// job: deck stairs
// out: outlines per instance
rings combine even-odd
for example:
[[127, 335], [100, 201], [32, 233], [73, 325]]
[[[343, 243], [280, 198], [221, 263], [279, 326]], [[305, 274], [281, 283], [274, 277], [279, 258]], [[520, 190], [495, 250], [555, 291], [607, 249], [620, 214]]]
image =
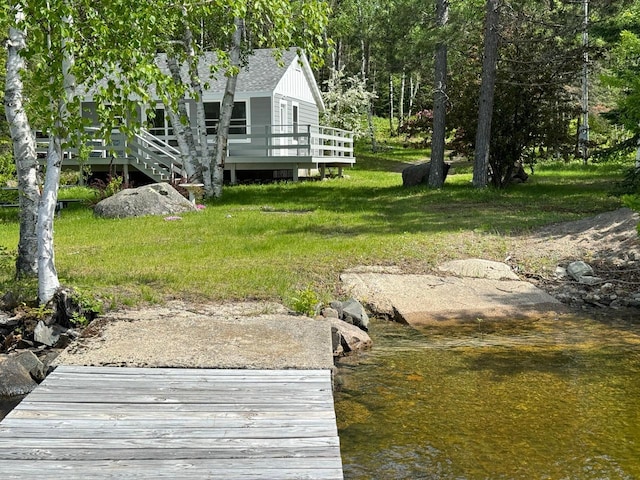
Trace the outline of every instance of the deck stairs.
[[167, 182], [171, 181], [177, 177], [183, 177], [183, 172], [182, 163], [179, 150], [168, 143], [157, 137], [145, 130], [140, 130], [128, 143], [128, 149], [132, 152], [130, 155], [133, 160], [132, 165], [146, 175], [158, 182]]

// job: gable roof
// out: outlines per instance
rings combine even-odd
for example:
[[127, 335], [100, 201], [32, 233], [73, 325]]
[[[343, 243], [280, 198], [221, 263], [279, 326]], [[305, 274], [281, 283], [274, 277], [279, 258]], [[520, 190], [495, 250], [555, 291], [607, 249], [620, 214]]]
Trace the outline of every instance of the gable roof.
[[[235, 94], [271, 95], [276, 88], [282, 78], [294, 62], [299, 62], [314, 99], [320, 110], [324, 111], [324, 105], [321, 94], [306, 56], [301, 51], [299, 55], [297, 49], [291, 48], [281, 52], [280, 58], [276, 59], [276, 51], [272, 49], [255, 49], [248, 57], [238, 76]], [[198, 68], [200, 80], [208, 85], [207, 91], [223, 93], [226, 86], [226, 77], [223, 70], [211, 73], [210, 66], [218, 63], [216, 54], [212, 52], [205, 52], [202, 56]], [[168, 73], [168, 69], [166, 65], [166, 53], [158, 54], [156, 61], [161, 70]], [[183, 79], [186, 83], [188, 79], [186, 67], [183, 66]]]

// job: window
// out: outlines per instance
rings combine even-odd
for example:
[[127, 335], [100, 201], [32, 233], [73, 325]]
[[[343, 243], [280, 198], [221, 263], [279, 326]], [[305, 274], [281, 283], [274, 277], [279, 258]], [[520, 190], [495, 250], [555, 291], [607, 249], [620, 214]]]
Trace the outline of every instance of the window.
[[293, 130], [296, 135], [298, 133], [299, 117], [299, 107], [297, 104], [293, 104], [292, 109]]
[[[246, 102], [242, 101], [240, 102], [235, 102], [232, 112], [232, 116], [229, 130], [229, 134], [247, 134], [247, 109]], [[220, 117], [220, 102], [204, 102], [205, 116], [205, 122], [207, 134], [213, 134], [217, 133], [217, 128]]]
[[155, 114], [148, 122], [148, 127], [151, 134], [161, 137], [165, 136], [169, 136], [173, 135], [173, 129], [170, 121], [163, 105], [159, 105], [154, 109]]

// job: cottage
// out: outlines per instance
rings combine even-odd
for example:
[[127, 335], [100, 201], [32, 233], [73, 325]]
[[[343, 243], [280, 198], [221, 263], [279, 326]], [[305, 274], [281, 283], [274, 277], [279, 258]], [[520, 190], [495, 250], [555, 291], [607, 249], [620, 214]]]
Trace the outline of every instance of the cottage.
[[[230, 134], [228, 154], [225, 164], [226, 180], [233, 183], [254, 177], [271, 179], [286, 178], [297, 180], [300, 175], [306, 175], [318, 170], [324, 175], [326, 167], [336, 167], [341, 174], [343, 167], [354, 165], [352, 132], [321, 126], [318, 118], [325, 107], [306, 56], [293, 49], [285, 50], [279, 59], [274, 58], [273, 50], [261, 49], [253, 52], [238, 77]], [[99, 140], [94, 141], [88, 163], [94, 172], [116, 167], [127, 178], [133, 174], [143, 174], [153, 181], [167, 181], [182, 175], [182, 164], [171, 122], [163, 104], [158, 102], [154, 105], [140, 107], [140, 116], [147, 127], [130, 139], [114, 133], [111, 145], [107, 146]], [[214, 142], [226, 79], [222, 73], [212, 78], [209, 69], [215, 61], [215, 55], [208, 53], [200, 63], [200, 76], [206, 87], [203, 97], [209, 142]], [[85, 95], [82, 108], [84, 116], [97, 123], [96, 106], [91, 95]], [[195, 102], [187, 98], [187, 109], [191, 122], [195, 125]], [[78, 164], [71, 153], [65, 161], [65, 165]], [[166, 57], [161, 56], [157, 59], [161, 68], [166, 68]], [[149, 109], [153, 109], [155, 115], [149, 115]]]

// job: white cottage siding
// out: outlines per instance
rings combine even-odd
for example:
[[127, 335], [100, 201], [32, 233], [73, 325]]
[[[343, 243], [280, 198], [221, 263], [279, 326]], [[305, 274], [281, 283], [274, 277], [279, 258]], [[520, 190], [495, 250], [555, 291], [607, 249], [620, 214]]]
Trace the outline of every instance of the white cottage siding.
[[274, 95], [288, 96], [304, 102], [315, 103], [313, 95], [308, 81], [304, 73], [302, 64], [297, 59], [289, 65], [289, 67], [278, 83], [274, 91]]
[[250, 100], [251, 121], [252, 126], [263, 126], [272, 124], [271, 117], [271, 98], [267, 97], [255, 97]]

